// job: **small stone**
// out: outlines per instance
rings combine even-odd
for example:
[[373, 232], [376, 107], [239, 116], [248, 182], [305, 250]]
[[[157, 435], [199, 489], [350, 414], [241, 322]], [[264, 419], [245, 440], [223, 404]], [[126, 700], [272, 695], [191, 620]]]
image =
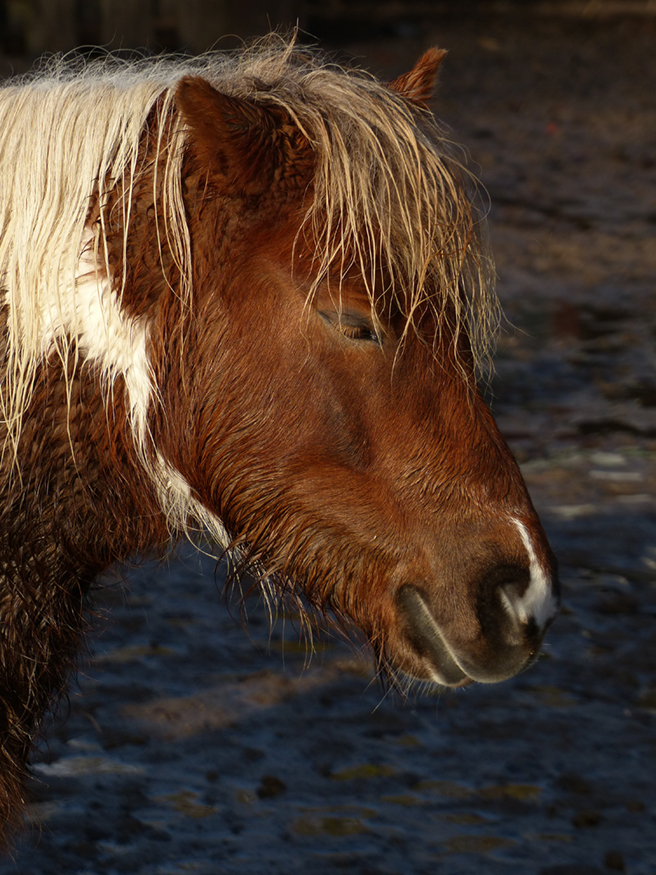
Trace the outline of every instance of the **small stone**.
[[266, 775], [262, 779], [260, 785], [257, 790], [257, 796], [261, 799], [275, 798], [286, 790], [286, 785], [278, 776]]
[[568, 792], [580, 795], [588, 795], [592, 793], [592, 787], [588, 780], [576, 772], [565, 772], [557, 779], [556, 783], [559, 788]]
[[641, 813], [645, 811], [645, 803], [641, 800], [631, 800], [626, 803], [627, 811], [634, 813]]
[[615, 850], [609, 850], [604, 857], [604, 864], [606, 868], [614, 871], [618, 871], [622, 872], [625, 871], [625, 863], [622, 854]]
[[597, 826], [600, 822], [602, 818], [601, 814], [595, 810], [585, 809], [578, 812], [572, 819], [572, 824], [577, 828], [588, 828]]

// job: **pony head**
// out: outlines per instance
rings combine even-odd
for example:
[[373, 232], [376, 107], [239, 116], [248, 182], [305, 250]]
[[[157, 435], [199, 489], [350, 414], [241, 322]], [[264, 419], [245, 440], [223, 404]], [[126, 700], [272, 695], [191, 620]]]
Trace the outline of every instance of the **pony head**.
[[228, 83], [187, 76], [176, 85], [175, 106], [185, 128], [184, 191], [192, 254], [191, 307], [183, 329], [163, 305], [155, 319], [153, 359], [161, 402], [152, 408], [149, 428], [165, 468], [181, 484], [178, 515], [214, 520], [232, 551], [279, 593], [302, 597], [320, 611], [357, 624], [389, 673], [451, 686], [504, 680], [529, 665], [537, 656], [544, 632], [555, 614], [558, 597], [555, 561], [517, 466], [475, 384], [497, 316], [490, 264], [482, 239], [482, 219], [472, 205], [472, 185], [425, 106], [443, 53], [431, 49], [410, 72], [387, 85], [319, 63], [303, 52], [255, 56], [248, 71]]

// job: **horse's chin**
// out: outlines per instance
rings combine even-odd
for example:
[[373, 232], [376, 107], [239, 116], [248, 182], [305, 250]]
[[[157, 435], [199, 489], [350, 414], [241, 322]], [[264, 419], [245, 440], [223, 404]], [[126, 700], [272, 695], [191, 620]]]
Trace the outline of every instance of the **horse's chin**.
[[445, 688], [463, 688], [476, 682], [462, 671], [461, 676], [459, 680], [454, 679], [452, 674], [447, 680], [444, 676], [440, 667], [439, 669], [432, 668], [430, 672], [430, 677], [429, 679], [435, 686]]
[[456, 671], [452, 666], [438, 665], [433, 661], [423, 658], [418, 660], [414, 658], [411, 666], [405, 663], [399, 671], [411, 685], [418, 684], [424, 689], [426, 685], [438, 689], [450, 689], [463, 688], [476, 682], [460, 669]]

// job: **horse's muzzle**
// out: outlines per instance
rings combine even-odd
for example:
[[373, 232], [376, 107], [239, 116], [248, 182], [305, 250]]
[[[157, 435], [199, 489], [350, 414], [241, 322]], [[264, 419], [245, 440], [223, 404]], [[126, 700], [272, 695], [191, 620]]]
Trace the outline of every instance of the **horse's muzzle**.
[[479, 620], [482, 633], [473, 641], [465, 643], [452, 641], [435, 616], [424, 593], [415, 585], [403, 585], [396, 594], [396, 601], [407, 640], [425, 672], [434, 681], [445, 686], [463, 686], [473, 681], [491, 683], [506, 680], [528, 667], [537, 659], [548, 622], [541, 629], [533, 619], [526, 621], [508, 608], [510, 599], [501, 587], [498, 596], [498, 603], [491, 613], [488, 606], [484, 620]]

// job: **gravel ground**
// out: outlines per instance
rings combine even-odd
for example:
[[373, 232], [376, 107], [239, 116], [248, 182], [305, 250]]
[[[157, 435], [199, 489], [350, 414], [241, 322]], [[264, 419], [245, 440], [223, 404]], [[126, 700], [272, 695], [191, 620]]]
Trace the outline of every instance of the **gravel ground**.
[[149, 875], [324, 872], [561, 875], [625, 872], [640, 875], [656, 872], [656, 430], [656, 243], [656, 80], [654, 19], [589, 20], [497, 17], [433, 22], [390, 38], [346, 47], [374, 71], [395, 75], [431, 43], [451, 48], [441, 81], [437, 111], [470, 150], [491, 198], [491, 235], [498, 263], [499, 289], [508, 318], [491, 387], [494, 411], [519, 460], [561, 564], [565, 603], [538, 664], [509, 683], [404, 701], [386, 697], [375, 682], [368, 657], [326, 636], [309, 663], [291, 617], [270, 626], [262, 605], [251, 605], [246, 632], [217, 595], [224, 571], [208, 558], [185, 549], [167, 567], [148, 565], [126, 571], [127, 588], [106, 581], [99, 593], [100, 615], [89, 643], [93, 658], [85, 665], [66, 709], [46, 729], [47, 742], [35, 756], [31, 829], [0, 867], [0, 875]]

